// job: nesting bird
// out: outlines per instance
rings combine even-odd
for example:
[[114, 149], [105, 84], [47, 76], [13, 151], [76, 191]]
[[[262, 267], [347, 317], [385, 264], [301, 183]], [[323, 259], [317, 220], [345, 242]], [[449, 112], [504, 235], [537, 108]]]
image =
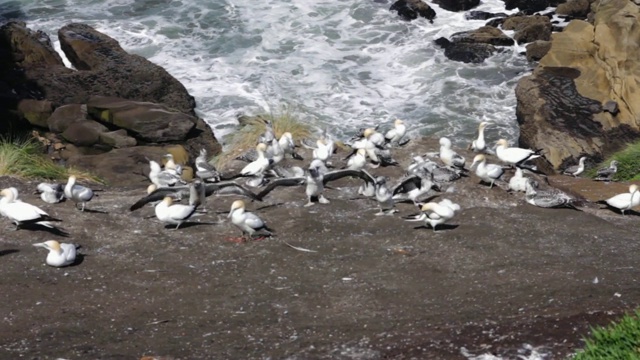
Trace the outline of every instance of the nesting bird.
[[196, 171], [195, 175], [205, 181], [217, 182], [221, 180], [222, 174], [212, 165], [208, 162], [207, 157], [207, 153], [206, 149], [201, 149], [199, 155], [195, 160]]
[[177, 184], [185, 184], [181, 177], [175, 173], [169, 171], [163, 170], [158, 162], [151, 160], [149, 161], [150, 171], [148, 177], [151, 182], [160, 188], [165, 187], [169, 187], [174, 186]]
[[66, 185], [64, 189], [64, 195], [66, 199], [73, 200], [77, 209], [79, 203], [82, 205], [80, 209], [81, 211], [85, 210], [86, 203], [90, 201], [94, 197], [94, 192], [90, 188], [86, 187], [76, 184], [76, 176], [70, 176]]
[[355, 170], [360, 170], [364, 168], [366, 164], [366, 150], [364, 149], [357, 149], [356, 154], [349, 158], [347, 164], [346, 168], [348, 169]]
[[238, 227], [242, 232], [243, 239], [252, 239], [254, 234], [257, 234], [263, 236], [272, 236], [274, 231], [268, 227], [262, 219], [253, 213], [246, 211], [245, 203], [241, 200], [237, 200], [232, 203], [228, 218], [231, 218], [232, 223]]
[[76, 258], [76, 251], [78, 246], [74, 244], [63, 243], [53, 240], [49, 240], [42, 243], [33, 244], [33, 246], [45, 248], [49, 251], [45, 261], [47, 265], [54, 267], [62, 267], [71, 265], [75, 262]]
[[284, 132], [281, 136], [279, 140], [279, 144], [285, 155], [289, 155], [293, 158], [299, 160], [303, 160], [302, 156], [295, 152], [295, 146], [291, 132]]
[[523, 170], [519, 168], [516, 168], [515, 174], [509, 180], [509, 188], [511, 191], [520, 192], [526, 192], [526, 184], [529, 179], [523, 175]]
[[374, 215], [376, 216], [385, 215], [390, 215], [397, 211], [395, 208], [395, 204], [392, 191], [386, 186], [387, 178], [384, 176], [380, 176], [375, 179], [375, 196], [377, 201], [379, 205], [380, 211]]
[[573, 203], [577, 200], [569, 195], [558, 189], [552, 188], [544, 190], [537, 189], [533, 179], [528, 179], [526, 183], [526, 191], [525, 198], [526, 202], [537, 207], [548, 208], [559, 208], [564, 207], [578, 210]]
[[638, 190], [638, 186], [634, 184], [629, 186], [629, 192], [616, 195], [608, 199], [604, 200], [597, 201], [597, 203], [606, 205], [609, 207], [614, 208], [620, 211], [625, 216], [625, 211], [629, 210], [634, 207], [640, 205], [640, 193]]
[[394, 122], [394, 128], [388, 130], [385, 134], [385, 140], [386, 144], [392, 146], [399, 145], [400, 141], [406, 133], [406, 127], [403, 121], [397, 118]]

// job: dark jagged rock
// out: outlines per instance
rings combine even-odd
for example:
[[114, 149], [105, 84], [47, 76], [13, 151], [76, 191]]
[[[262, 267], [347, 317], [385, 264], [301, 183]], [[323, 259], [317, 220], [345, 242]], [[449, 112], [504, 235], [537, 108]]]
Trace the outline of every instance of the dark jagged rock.
[[49, 130], [55, 133], [62, 133], [73, 123], [80, 121], [86, 120], [88, 119], [87, 108], [85, 104], [70, 104], [68, 105], [64, 105], [56, 108], [52, 115], [47, 119], [47, 123]]
[[470, 20], [486, 20], [498, 17], [507, 17], [507, 14], [503, 13], [489, 13], [491, 12], [473, 10], [466, 13], [465, 14], [465, 19]]
[[503, 24], [506, 19], [506, 17], [499, 17], [490, 20], [485, 23], [486, 26], [499, 27]]
[[591, 5], [589, 0], [570, 0], [565, 3], [559, 4], [556, 9], [556, 15], [562, 15], [573, 18], [586, 18], [590, 11], [590, 5]]
[[479, 43], [452, 42], [445, 38], [440, 38], [434, 41], [439, 46], [445, 49], [444, 55], [448, 58], [455, 61], [459, 61], [467, 63], [482, 63], [487, 58], [494, 54], [497, 50], [495, 47], [489, 44]]
[[455, 12], [463, 11], [472, 9], [478, 6], [481, 0], [433, 0], [434, 3], [439, 5], [443, 9], [450, 11]]
[[414, 20], [418, 18], [418, 16], [423, 17], [433, 23], [433, 19], [437, 16], [436, 15], [435, 11], [427, 4], [421, 0], [398, 0], [390, 7], [390, 11], [395, 11], [405, 20], [409, 21]]
[[556, 6], [566, 0], [503, 0], [506, 10], [518, 9], [525, 14], [530, 15], [536, 12], [542, 11], [549, 7]]
[[476, 30], [454, 33], [449, 40], [456, 43], [480, 43], [498, 46], [511, 46], [515, 44], [514, 40], [502, 32], [501, 30], [494, 27], [484, 26]]
[[108, 131], [107, 127], [93, 120], [76, 121], [69, 125], [66, 130], [62, 133], [62, 137], [66, 140], [78, 146], [87, 146], [85, 147], [93, 146], [100, 143], [100, 134]]

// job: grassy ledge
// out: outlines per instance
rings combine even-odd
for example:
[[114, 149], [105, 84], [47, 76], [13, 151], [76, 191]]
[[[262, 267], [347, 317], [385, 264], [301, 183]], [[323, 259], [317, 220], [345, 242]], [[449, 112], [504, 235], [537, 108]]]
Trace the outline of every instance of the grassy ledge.
[[66, 168], [60, 165], [56, 164], [44, 155], [44, 150], [41, 143], [34, 139], [29, 137], [15, 138], [10, 138], [4, 137], [0, 139], [0, 176], [11, 176], [26, 179], [67, 180], [70, 175], [75, 175], [78, 179], [98, 183], [104, 183], [101, 179], [86, 172], [72, 168]]
[[640, 359], [640, 311], [636, 310], [633, 314], [626, 315], [616, 323], [613, 323], [606, 327], [601, 327], [596, 329], [592, 329], [592, 333], [590, 337], [586, 339], [585, 347], [576, 354], [572, 359], [575, 360], [628, 359]]
[[276, 136], [278, 139], [284, 132], [290, 132], [293, 138], [296, 142], [304, 138], [310, 137], [313, 132], [312, 126], [301, 121], [290, 111], [286, 110], [279, 114], [263, 114], [251, 117], [241, 128], [230, 136], [230, 140], [223, 153], [213, 158], [213, 162], [216, 167], [220, 169], [224, 169], [228, 163], [246, 151], [255, 147], [261, 134], [263, 134], [266, 128], [266, 121], [270, 121]]
[[586, 171], [586, 176], [593, 178], [596, 176], [597, 169], [604, 167], [608, 167], [612, 160], [617, 160], [619, 163], [617, 173], [614, 175], [613, 180], [618, 181], [640, 180], [640, 142], [630, 144], [624, 149], [612, 155], [602, 163], [592, 169]]

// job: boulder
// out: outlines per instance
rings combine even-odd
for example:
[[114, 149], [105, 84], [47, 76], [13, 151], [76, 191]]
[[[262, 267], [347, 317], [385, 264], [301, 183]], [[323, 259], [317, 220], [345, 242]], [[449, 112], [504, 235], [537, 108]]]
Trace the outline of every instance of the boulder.
[[103, 122], [128, 131], [136, 138], [145, 142], [157, 143], [177, 141], [185, 141], [190, 131], [195, 127], [197, 119], [187, 114], [173, 110], [158, 104], [147, 102], [140, 102], [111, 97], [93, 96], [87, 101], [87, 108], [90, 116]]
[[535, 15], [533, 16], [512, 16], [507, 18], [502, 24], [503, 30], [515, 30], [514, 39], [520, 44], [532, 42], [538, 40], [543, 40], [547, 41], [551, 39], [552, 27], [550, 19], [546, 16]]
[[55, 109], [51, 116], [47, 120], [47, 125], [49, 130], [55, 133], [61, 133], [65, 131], [70, 124], [80, 121], [88, 120], [87, 107], [83, 104], [70, 104], [61, 106]]
[[470, 20], [486, 20], [499, 17], [503, 17], [506, 18], [508, 14], [502, 13], [489, 13], [491, 12], [473, 10], [466, 13], [465, 14], [465, 19]]
[[503, 0], [506, 10], [518, 9], [522, 12], [526, 14], [530, 15], [536, 12], [542, 11], [549, 7], [554, 7], [566, 0]]
[[118, 130], [109, 132], [104, 132], [99, 134], [99, 141], [103, 144], [109, 146], [113, 148], [119, 148], [132, 147], [137, 145], [137, 141], [132, 137], [128, 136], [127, 131], [123, 129]]
[[448, 59], [468, 63], [482, 63], [487, 58], [494, 54], [497, 50], [493, 45], [481, 43], [452, 42], [445, 38], [440, 38], [435, 40], [435, 43], [445, 49], [444, 54]]
[[405, 20], [409, 21], [414, 20], [418, 18], [418, 16], [423, 17], [433, 23], [433, 19], [437, 16], [435, 12], [428, 4], [421, 0], [398, 0], [390, 7], [390, 11], [395, 11]]
[[528, 61], [538, 61], [550, 50], [551, 46], [551, 42], [547, 41], [537, 40], [527, 44], [526, 49], [526, 56]]
[[[517, 115], [521, 130], [520, 143], [528, 146], [547, 149], [547, 157], [555, 169], [559, 169], [564, 163], [575, 162], [581, 153], [600, 159], [621, 148], [628, 142], [637, 140], [640, 135], [640, 102], [636, 100], [640, 90], [640, 29], [637, 25], [640, 14], [638, 7], [627, 0], [610, 0], [595, 3], [593, 7], [598, 9], [594, 17], [594, 24], [579, 20], [571, 21], [562, 33], [554, 33], [551, 49], [540, 61], [538, 68], [531, 75], [521, 79], [516, 87], [517, 105]], [[610, 101], [618, 104], [617, 109], [611, 108]], [[602, 111], [606, 103], [608, 111]], [[560, 72], [552, 69], [565, 69]]]
[[32, 125], [44, 128], [48, 128], [47, 120], [53, 112], [53, 106], [51, 102], [47, 100], [22, 99], [18, 103], [17, 109], [21, 117], [27, 120]]
[[481, 0], [433, 0], [434, 3], [439, 5], [443, 9], [454, 12], [464, 11], [467, 10], [472, 9], [478, 6]]
[[82, 146], [89, 147], [99, 143], [101, 134], [108, 131], [107, 127], [93, 120], [87, 120], [71, 123], [61, 135], [67, 141], [77, 146]]
[[455, 33], [451, 36], [450, 41], [457, 43], [480, 43], [498, 46], [512, 46], [516, 42], [499, 29], [491, 26], [484, 26], [475, 30]]
[[589, 0], [569, 0], [565, 3], [559, 4], [556, 9], [556, 15], [562, 15], [573, 18], [586, 18], [590, 11], [590, 5], [591, 5]]

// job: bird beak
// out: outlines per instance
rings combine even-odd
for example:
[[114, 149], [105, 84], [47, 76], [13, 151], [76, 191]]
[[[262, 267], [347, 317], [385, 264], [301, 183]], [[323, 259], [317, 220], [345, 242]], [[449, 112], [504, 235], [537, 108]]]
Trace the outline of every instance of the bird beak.
[[37, 244], [33, 244], [33, 246], [38, 247], [46, 248], [46, 244], [42, 243], [35, 243]]
[[474, 167], [477, 163], [476, 161], [475, 161], [471, 164], [470, 169]]
[[236, 209], [231, 209], [227, 217], [227, 218], [231, 218], [232, 215], [235, 210]]

